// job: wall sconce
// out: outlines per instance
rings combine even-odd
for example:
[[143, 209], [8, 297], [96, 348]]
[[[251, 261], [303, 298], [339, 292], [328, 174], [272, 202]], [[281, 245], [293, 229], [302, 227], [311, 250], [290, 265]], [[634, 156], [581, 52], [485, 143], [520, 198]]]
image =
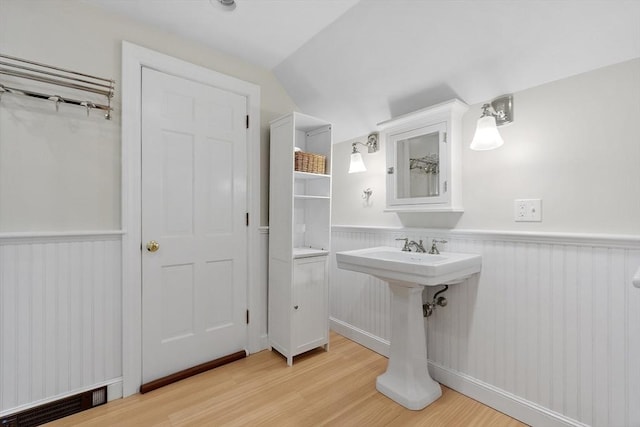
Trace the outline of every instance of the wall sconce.
[[368, 147], [368, 153], [374, 153], [379, 150], [378, 139], [378, 133], [372, 133], [368, 135], [367, 143], [355, 142], [352, 143], [352, 150], [349, 169], [348, 173], [354, 173], [367, 171], [363, 161], [361, 153], [358, 151], [357, 144], [359, 144]]
[[496, 127], [513, 122], [513, 95], [505, 95], [495, 99], [489, 104], [482, 105], [483, 110], [482, 115], [478, 120], [475, 134], [470, 146], [471, 150], [490, 150], [502, 146], [504, 142]]

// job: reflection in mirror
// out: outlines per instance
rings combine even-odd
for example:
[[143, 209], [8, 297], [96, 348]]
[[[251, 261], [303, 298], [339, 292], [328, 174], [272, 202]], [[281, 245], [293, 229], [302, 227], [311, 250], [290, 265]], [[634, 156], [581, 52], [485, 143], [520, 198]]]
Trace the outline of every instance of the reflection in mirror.
[[397, 141], [397, 198], [432, 197], [439, 196], [440, 192], [439, 173], [440, 173], [439, 154], [439, 131], [427, 134], [421, 135]]

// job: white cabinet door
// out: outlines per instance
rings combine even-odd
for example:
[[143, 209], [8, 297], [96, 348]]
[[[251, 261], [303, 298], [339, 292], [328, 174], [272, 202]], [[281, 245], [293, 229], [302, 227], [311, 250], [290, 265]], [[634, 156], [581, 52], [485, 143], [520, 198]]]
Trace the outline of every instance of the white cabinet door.
[[294, 353], [298, 354], [321, 345], [327, 341], [328, 327], [328, 313], [327, 306], [328, 294], [327, 271], [327, 256], [322, 256], [297, 259], [294, 262], [293, 303], [294, 310], [292, 320], [294, 341], [293, 345]]

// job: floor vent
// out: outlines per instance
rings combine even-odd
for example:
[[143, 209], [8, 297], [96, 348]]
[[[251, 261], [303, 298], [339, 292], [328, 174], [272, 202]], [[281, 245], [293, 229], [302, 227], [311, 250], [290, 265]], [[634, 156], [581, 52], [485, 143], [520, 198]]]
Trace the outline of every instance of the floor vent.
[[0, 418], [0, 427], [27, 427], [38, 426], [91, 408], [107, 403], [107, 386], [99, 388], [35, 407], [30, 409]]

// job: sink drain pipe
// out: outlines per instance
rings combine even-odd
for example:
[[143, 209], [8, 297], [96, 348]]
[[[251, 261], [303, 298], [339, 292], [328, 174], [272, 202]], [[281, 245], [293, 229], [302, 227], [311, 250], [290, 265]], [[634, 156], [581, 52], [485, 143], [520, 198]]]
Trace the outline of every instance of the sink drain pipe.
[[438, 296], [448, 290], [449, 285], [444, 285], [444, 288], [437, 292], [434, 296], [432, 302], [428, 302], [423, 305], [423, 317], [428, 317], [432, 315], [437, 306], [445, 307], [448, 303], [447, 299], [443, 296]]

